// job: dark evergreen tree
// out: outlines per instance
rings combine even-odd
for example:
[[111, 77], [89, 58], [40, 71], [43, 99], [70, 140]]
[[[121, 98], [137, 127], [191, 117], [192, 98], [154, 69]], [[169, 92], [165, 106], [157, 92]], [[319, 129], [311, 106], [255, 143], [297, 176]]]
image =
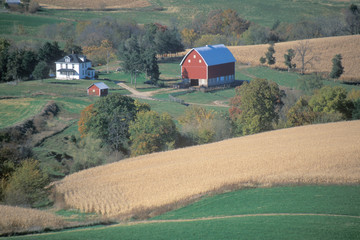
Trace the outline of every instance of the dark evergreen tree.
[[144, 67], [146, 74], [150, 79], [153, 84], [156, 84], [159, 79], [160, 74], [159, 69], [158, 63], [155, 50], [151, 49], [153, 48], [147, 48], [149, 49], [145, 49], [143, 55]]
[[284, 64], [288, 67], [288, 71], [290, 71], [290, 69], [292, 69], [296, 68], [296, 64], [292, 62], [292, 61], [295, 56], [295, 51], [292, 49], [288, 49], [287, 52], [287, 54], [284, 54], [284, 60], [285, 58]]
[[344, 71], [344, 69], [342, 65], [342, 58], [341, 54], [336, 54], [332, 60], [332, 70], [330, 74], [330, 77], [336, 79], [337, 79], [341, 76]]
[[35, 80], [36, 79], [44, 79], [48, 77], [49, 75], [49, 68], [46, 62], [42, 61], [43, 62], [38, 63], [35, 68], [32, 74]]
[[272, 65], [276, 63], [276, 60], [274, 56], [273, 56], [275, 53], [274, 44], [271, 44], [268, 49], [268, 50], [265, 54], [267, 62], [270, 65]]
[[6, 81], [7, 65], [7, 63], [9, 59], [10, 54], [9, 50], [10, 46], [10, 42], [8, 40], [4, 39], [0, 39], [0, 82], [2, 82]]

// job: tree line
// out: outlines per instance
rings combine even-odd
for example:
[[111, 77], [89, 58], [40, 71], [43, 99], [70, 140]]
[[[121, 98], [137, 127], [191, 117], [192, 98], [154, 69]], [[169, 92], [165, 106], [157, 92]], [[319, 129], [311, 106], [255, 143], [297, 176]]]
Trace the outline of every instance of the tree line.
[[184, 27], [181, 32], [184, 45], [187, 47], [197, 47], [209, 44], [223, 43], [227, 45], [248, 45], [270, 43], [297, 40], [324, 37], [360, 34], [360, 10], [357, 5], [352, 4], [347, 8], [343, 12], [340, 16], [319, 16], [298, 21], [294, 23], [290, 23], [275, 21], [272, 27], [265, 27], [249, 21], [243, 18], [235, 11], [231, 9], [223, 10], [215, 10], [206, 15], [199, 15], [194, 17], [191, 23]]
[[63, 57], [64, 51], [60, 49], [60, 48], [57, 42], [52, 42], [54, 43], [47, 42], [43, 45], [36, 51], [30, 49], [13, 47], [9, 41], [5, 39], [0, 39], [0, 82], [5, 82], [9, 81], [20, 80], [39, 79], [48, 78], [50, 71], [55, 74], [55, 66], [54, 62], [59, 59]]

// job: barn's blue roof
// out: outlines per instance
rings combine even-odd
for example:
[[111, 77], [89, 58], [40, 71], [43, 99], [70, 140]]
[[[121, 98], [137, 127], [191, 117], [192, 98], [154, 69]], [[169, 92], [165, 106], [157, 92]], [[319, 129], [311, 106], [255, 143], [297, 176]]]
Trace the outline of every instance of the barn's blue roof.
[[94, 85], [100, 89], [108, 89], [108, 87], [105, 83], [101, 82], [97, 82], [99, 83], [95, 83], [88, 87], [89, 88], [93, 86]]
[[200, 54], [204, 60], [207, 65], [210, 66], [222, 64], [232, 62], [236, 62], [236, 60], [228, 48], [223, 44], [220, 44], [216, 45], [207, 45], [203, 47], [194, 48], [190, 51], [185, 56], [180, 64], [182, 66], [183, 62], [190, 53], [194, 50]]

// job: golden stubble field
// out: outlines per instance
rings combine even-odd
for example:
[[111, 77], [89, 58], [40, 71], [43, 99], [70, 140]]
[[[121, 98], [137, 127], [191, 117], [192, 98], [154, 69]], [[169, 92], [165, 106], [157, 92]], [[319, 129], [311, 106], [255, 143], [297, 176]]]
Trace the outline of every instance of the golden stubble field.
[[67, 207], [79, 209], [85, 212], [96, 212], [109, 217], [128, 218], [142, 210], [159, 211], [163, 206], [171, 207], [188, 202], [207, 193], [216, 192], [227, 187], [238, 188], [249, 186], [269, 186], [295, 184], [345, 184], [360, 183], [360, 121], [353, 121], [307, 126], [274, 131], [243, 137], [231, 139], [215, 143], [137, 157], [90, 169], [73, 174], [54, 184], [57, 197], [62, 196]]
[[146, 0], [94, 0], [96, 1], [85, 0], [79, 1], [75, 0], [38, 0], [39, 4], [44, 7], [55, 9], [95, 9], [118, 8], [139, 8], [146, 7], [152, 5]]
[[[331, 59], [337, 54], [341, 54], [343, 58], [342, 63], [344, 67], [344, 74], [339, 78], [344, 80], [355, 79], [360, 79], [360, 35], [353, 35], [349, 36], [345, 36], [322, 38], [285, 42], [275, 44], [275, 50], [276, 64], [271, 67], [287, 69], [284, 63], [284, 56], [289, 48], [295, 49], [299, 46], [300, 42], [308, 42], [309, 46], [312, 50], [312, 53], [309, 53], [307, 59], [311, 56], [315, 56], [319, 59], [313, 62], [313, 66], [307, 65], [307, 72], [331, 72], [332, 64]], [[261, 45], [239, 46], [228, 47], [238, 62], [255, 66], [260, 65], [260, 57], [264, 56], [270, 44], [263, 44]], [[296, 59], [294, 62], [297, 64], [297, 68], [301, 66], [300, 61]]]
[[0, 234], [7, 233], [15, 233], [33, 231], [42, 231], [45, 229], [61, 229], [67, 225], [64, 220], [58, 217], [51, 213], [34, 209], [25, 208], [0, 205]]

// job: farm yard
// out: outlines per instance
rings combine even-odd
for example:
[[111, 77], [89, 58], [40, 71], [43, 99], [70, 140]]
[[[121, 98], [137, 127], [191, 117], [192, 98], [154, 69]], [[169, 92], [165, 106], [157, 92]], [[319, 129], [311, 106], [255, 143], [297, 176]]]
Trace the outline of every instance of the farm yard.
[[[295, 1], [278, 0], [266, 2], [259, 0], [230, 1], [116, 0], [75, 1], [33, 0], [10, 6], [1, 2], [0, 24], [0, 236], [9, 239], [119, 239], [188, 239], [360, 239], [360, 74], [358, 70], [360, 61], [360, 3], [339, 0]], [[80, 74], [80, 63], [67, 56], [83, 55], [88, 60]], [[312, 59], [302, 70], [301, 48], [306, 48], [305, 60]], [[90, 96], [100, 90], [105, 96]], [[88, 78], [68, 80], [76, 75]], [[60, 72], [66, 80], [56, 79]], [[227, 54], [214, 54], [220, 49]], [[290, 57], [290, 48], [296, 52]]]

